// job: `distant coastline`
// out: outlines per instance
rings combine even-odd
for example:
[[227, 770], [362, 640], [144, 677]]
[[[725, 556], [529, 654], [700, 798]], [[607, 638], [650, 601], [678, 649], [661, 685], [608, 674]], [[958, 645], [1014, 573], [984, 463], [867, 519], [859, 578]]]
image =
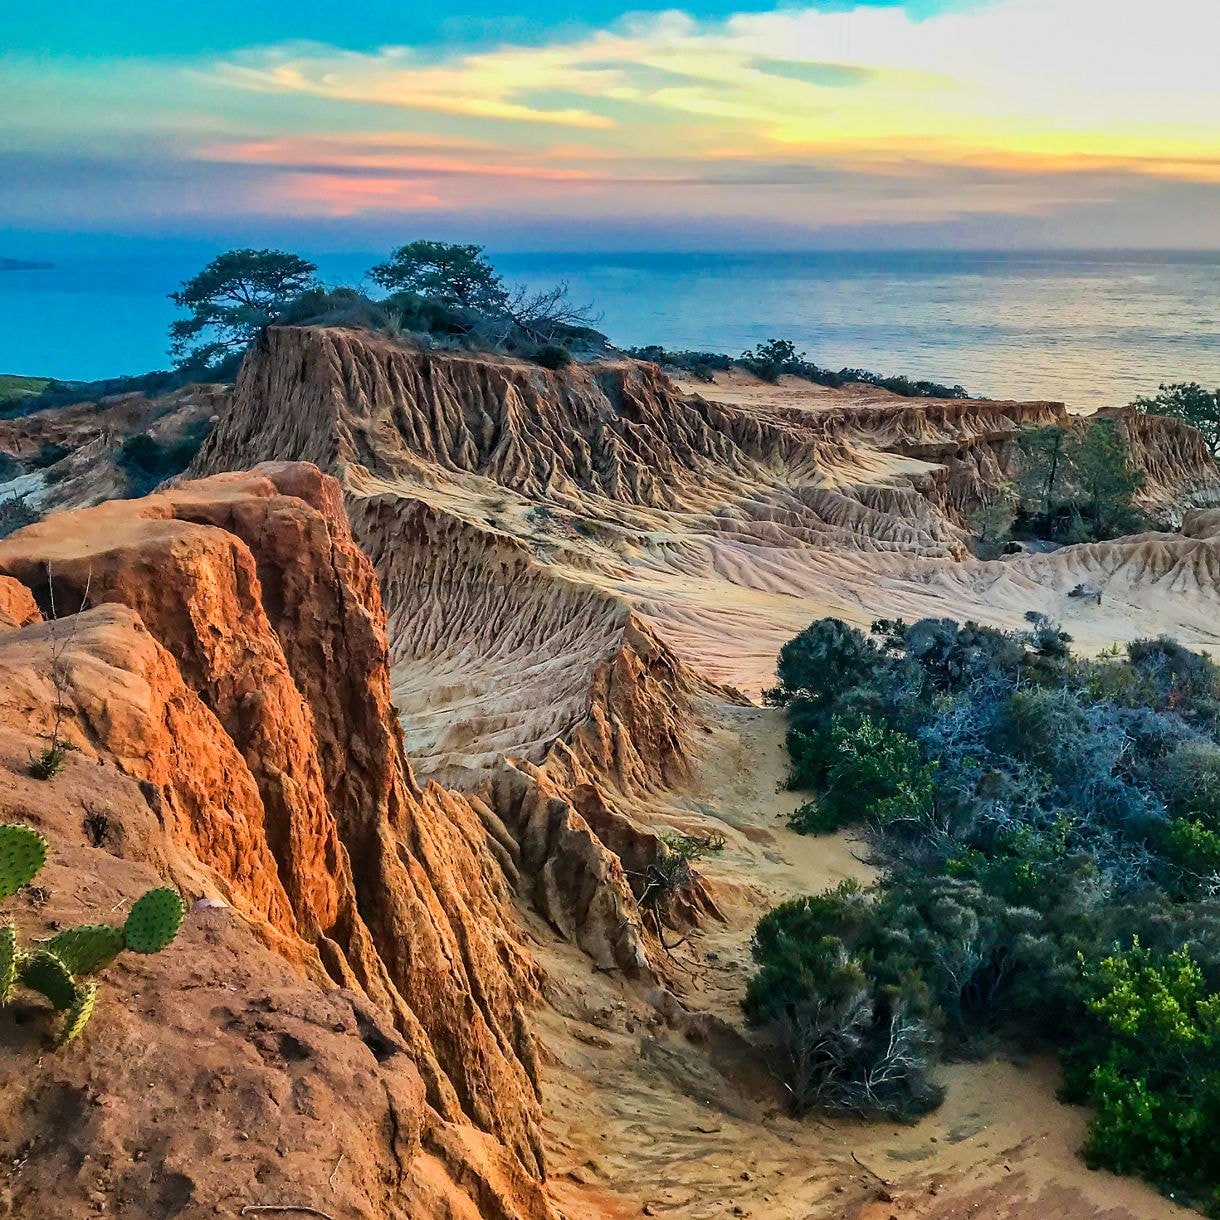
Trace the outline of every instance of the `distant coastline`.
[[54, 269], [54, 264], [50, 262], [32, 261], [0, 257], [0, 272], [7, 271], [41, 271]]

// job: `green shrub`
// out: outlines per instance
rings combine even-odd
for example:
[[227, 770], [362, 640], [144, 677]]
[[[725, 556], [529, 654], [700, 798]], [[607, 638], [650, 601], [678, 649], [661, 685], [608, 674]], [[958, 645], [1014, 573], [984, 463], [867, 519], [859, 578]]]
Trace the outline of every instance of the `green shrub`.
[[763, 380], [775, 383], [783, 373], [798, 374], [806, 364], [803, 353], [798, 353], [790, 340], [771, 339], [744, 352], [737, 362]]
[[689, 373], [698, 379], [709, 383], [713, 381], [715, 373], [729, 371], [733, 366], [733, 358], [721, 353], [694, 351], [668, 351], [657, 344], [629, 349], [625, 353], [633, 358]]
[[1161, 384], [1157, 395], [1150, 397], [1137, 397], [1130, 405], [1142, 413], [1175, 417], [1198, 429], [1202, 433], [1212, 456], [1220, 460], [1220, 388], [1209, 392], [1200, 383]]
[[1087, 1072], [1087, 1094], [1096, 1109], [1084, 1153], [1091, 1164], [1146, 1177], [1164, 1187], [1192, 1195], [1206, 1204], [1209, 1215], [1220, 1216], [1220, 1158], [1215, 1157], [1216, 1137], [1220, 1129], [1220, 994], [1208, 991], [1202, 971], [1187, 947], [1159, 957], [1136, 941], [1130, 950], [1117, 953], [1084, 970], [1086, 1008], [1095, 1023], [1085, 1055], [1075, 1055], [1072, 1067], [1078, 1079]]
[[843, 824], [836, 810], [826, 810], [821, 802], [815, 799], [806, 801], [790, 812], [787, 818], [787, 826], [798, 833], [819, 835], [832, 833], [842, 828]]
[[1220, 873], [1220, 832], [1196, 820], [1182, 819], [1171, 823], [1166, 832], [1163, 850], [1168, 858], [1186, 872], [1201, 877], [1212, 876]]
[[571, 364], [573, 359], [570, 351], [564, 346], [557, 344], [548, 344], [537, 349], [533, 356], [534, 362], [545, 368], [555, 371], [561, 370]]
[[935, 765], [923, 763], [919, 742], [864, 715], [853, 724], [835, 716], [829, 735], [831, 764], [826, 774], [822, 805], [826, 818], [844, 825], [868, 819], [884, 827], [902, 821], [917, 821], [926, 817], [932, 805]]
[[937, 1054], [925, 990], [916, 976], [875, 967], [865, 947], [875, 930], [875, 915], [871, 899], [856, 883], [847, 882], [823, 894], [786, 903], [769, 912], [758, 924], [750, 950], [758, 969], [749, 982], [744, 1007], [750, 1023], [769, 1030], [778, 1056], [776, 1071], [787, 1087], [792, 1108], [798, 1115], [813, 1108], [902, 1117], [923, 1113], [939, 1104], [941, 1093], [928, 1079]]
[[[936, 1030], [950, 1051], [971, 1052], [998, 1040], [1023, 1046], [1040, 1040], [1062, 1051], [1070, 1095], [1096, 1107], [1087, 1154], [1093, 1162], [1145, 1177], [1220, 1214], [1220, 1163], [1213, 1154], [1220, 1110], [1220, 700], [1214, 663], [1169, 639], [1145, 640], [1090, 661], [1072, 657], [1069, 637], [1043, 615], [1031, 615], [1029, 631], [1002, 633], [942, 620], [876, 623], [869, 639], [833, 619], [814, 623], [786, 646], [771, 701], [787, 708], [791, 783], [817, 794], [790, 815], [793, 828], [817, 833], [858, 820], [883, 879], [871, 895], [852, 888], [783, 907], [758, 925], [748, 1014], [769, 1031], [796, 1105], [841, 1105], [855, 1097], [900, 995], [925, 1030]], [[821, 1040], [836, 1050], [830, 1060], [806, 1053]]]
[[1157, 770], [1157, 779], [1171, 811], [1179, 816], [1196, 818], [1211, 829], [1220, 830], [1220, 746], [1211, 741], [1191, 740], [1182, 744], [1162, 761]]
[[872, 682], [881, 668], [881, 658], [877, 649], [861, 631], [835, 619], [822, 619], [814, 623], [781, 648], [777, 663], [778, 685], [764, 692], [768, 703], [783, 706], [798, 698], [819, 704], [838, 698], [844, 689]]
[[161, 440], [147, 433], [134, 434], [125, 439], [115, 460], [117, 465], [127, 476], [130, 496], [137, 497], [146, 495], [161, 482], [183, 472], [191, 463], [210, 431], [210, 422], [201, 419], [194, 422], [177, 439], [170, 441]]
[[37, 454], [32, 460], [32, 464], [35, 469], [46, 469], [57, 464], [71, 454], [72, 450], [69, 446], [48, 441], [43, 443]]
[[691, 887], [697, 878], [693, 864], [709, 855], [723, 851], [726, 841], [722, 835], [692, 836], [675, 833], [658, 835], [657, 854], [640, 876], [638, 900], [640, 908], [655, 915], [659, 920], [666, 918], [671, 903], [680, 894]]
[[42, 514], [30, 505], [25, 498], [11, 497], [0, 502], [0, 539], [5, 537], [26, 526], [41, 520]]
[[60, 741], [54, 741], [37, 755], [31, 755], [28, 765], [29, 774], [38, 780], [48, 781], [56, 777], [61, 771], [66, 761], [68, 747]]

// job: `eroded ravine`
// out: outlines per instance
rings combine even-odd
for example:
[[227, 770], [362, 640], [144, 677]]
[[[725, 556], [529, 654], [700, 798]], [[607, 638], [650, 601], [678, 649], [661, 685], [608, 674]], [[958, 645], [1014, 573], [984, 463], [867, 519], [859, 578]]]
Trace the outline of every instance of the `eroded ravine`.
[[[785, 828], [777, 714], [742, 705], [769, 683], [779, 646], [814, 618], [830, 612], [866, 627], [875, 618], [952, 614], [1014, 628], [1031, 609], [1063, 620], [1086, 649], [1163, 630], [1197, 646], [1220, 644], [1215, 518], [1197, 510], [1183, 531], [988, 563], [966, 559], [963, 524], [982, 488], [1010, 477], [1014, 433], [1021, 425], [1065, 420], [1060, 404], [909, 402], [871, 391], [767, 390], [677, 388], [648, 366], [617, 364], [555, 374], [510, 361], [412, 352], [347, 332], [272, 332], [247, 364], [230, 413], [200, 456], [200, 471], [241, 464], [283, 449], [323, 463], [340, 478], [357, 538], [374, 559], [389, 609], [395, 700], [422, 768], [473, 793], [488, 808], [548, 980], [543, 1035], [558, 1061], [545, 1074], [547, 1134], [559, 1175], [551, 1188], [576, 1209], [652, 1206], [695, 1217], [729, 1207], [765, 1217], [863, 1215], [888, 1192], [887, 1214], [949, 1215], [975, 1191], [1002, 1215], [1177, 1215], [1143, 1187], [1087, 1174], [1075, 1158], [1081, 1117], [1058, 1106], [1043, 1068], [1002, 1063], [948, 1068], [950, 1099], [936, 1117], [904, 1132], [860, 1125], [794, 1124], [743, 1031], [740, 1010], [752, 923], [770, 903], [866, 870], [844, 842], [798, 838]], [[701, 925], [667, 950], [632, 904], [659, 833], [725, 834], [726, 850], [705, 864]], [[1119, 416], [1157, 512], [1217, 502], [1220, 484], [1197, 436], [1176, 424]], [[1086, 579], [1106, 589], [1101, 607], [1066, 596]]]

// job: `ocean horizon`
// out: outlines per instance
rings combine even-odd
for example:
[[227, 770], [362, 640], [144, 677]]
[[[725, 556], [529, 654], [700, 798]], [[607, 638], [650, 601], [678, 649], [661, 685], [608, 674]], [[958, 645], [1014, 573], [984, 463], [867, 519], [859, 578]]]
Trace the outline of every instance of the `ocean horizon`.
[[[565, 279], [578, 302], [592, 304], [602, 330], [620, 347], [651, 345], [737, 353], [771, 337], [789, 338], [816, 363], [962, 384], [973, 394], [994, 398], [1049, 398], [1086, 408], [1123, 404], [1169, 380], [1220, 385], [1220, 252], [1114, 251], [993, 252], [881, 251], [786, 253], [497, 254], [491, 258], [508, 281], [535, 287]], [[39, 254], [53, 269], [0, 271], [0, 372], [88, 381], [167, 367], [166, 328], [177, 313], [166, 295], [207, 261], [194, 254], [61, 255], [49, 247]], [[387, 251], [311, 255], [327, 284], [361, 283], [364, 271]]]

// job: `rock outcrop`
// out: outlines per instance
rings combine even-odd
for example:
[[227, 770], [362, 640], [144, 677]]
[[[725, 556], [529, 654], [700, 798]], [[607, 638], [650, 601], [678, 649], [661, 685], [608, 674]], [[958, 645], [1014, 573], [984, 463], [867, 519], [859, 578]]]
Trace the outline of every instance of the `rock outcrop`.
[[0, 504], [17, 499], [34, 513], [95, 505], [110, 499], [142, 494], [165, 476], [165, 467], [180, 471], [189, 461], [212, 423], [230, 404], [230, 387], [204, 384], [186, 386], [159, 397], [133, 392], [0, 420]]
[[[123, 855], [167, 874], [192, 898], [218, 897], [246, 922], [249, 954], [273, 950], [287, 965], [270, 971], [275, 987], [317, 999], [268, 1000], [307, 1008], [330, 1034], [290, 1034], [312, 1048], [348, 1029], [373, 1049], [365, 1077], [388, 1061], [404, 1065], [395, 1084], [377, 1083], [389, 1131], [373, 1161], [395, 1164], [395, 1184], [363, 1198], [361, 1215], [546, 1217], [536, 1058], [525, 1013], [537, 986], [536, 971], [506, 912], [504, 877], [486, 846], [480, 815], [465, 799], [414, 780], [391, 707], [384, 619], [374, 570], [352, 541], [337, 485], [310, 466], [276, 465], [179, 487], [164, 494], [53, 517], [0, 543], [0, 565], [11, 618], [30, 618], [33, 607], [11, 588], [18, 581], [55, 620], [23, 627], [1, 639], [9, 724], [32, 708], [32, 728], [45, 734], [58, 716], [77, 771], [91, 760], [141, 794], [146, 811], [130, 826], [121, 818]], [[32, 1123], [52, 1100], [34, 1086], [21, 1101]], [[357, 1103], [356, 1083], [334, 1081], [334, 1105]], [[336, 986], [352, 1000], [326, 1000]], [[367, 1158], [360, 1172], [383, 1178]], [[192, 1202], [208, 1194], [194, 1182]], [[191, 1087], [180, 1072], [172, 1087]]]
[[[1020, 427], [1069, 421], [1063, 404], [903, 399], [884, 394], [820, 391], [814, 403], [717, 400], [715, 388], [685, 394], [653, 365], [613, 360], [554, 371], [512, 359], [414, 349], [349, 330], [272, 328], [246, 358], [233, 399], [191, 468], [203, 475], [284, 456], [315, 462], [339, 480], [356, 541], [373, 559], [388, 611], [393, 695], [419, 772], [482, 796], [489, 833], [519, 893], [602, 964], [639, 972], [647, 955], [629, 894], [658, 848], [633, 811], [641, 794], [684, 783], [698, 745], [702, 706], [767, 686], [778, 647], [820, 612], [856, 617], [938, 612], [946, 588], [975, 617], [1000, 578], [1012, 587], [1003, 614], [1018, 624], [1027, 608], [1042, 608], [1041, 567], [966, 564], [966, 521], [984, 490], [1012, 478]], [[1159, 470], [1181, 460], [1181, 476], [1220, 494], [1213, 466], [1175, 430], [1142, 420], [1132, 425], [1133, 448]], [[1068, 589], [1091, 575], [1062, 564], [1045, 572]], [[587, 814], [596, 807], [611, 813], [598, 829]]]

